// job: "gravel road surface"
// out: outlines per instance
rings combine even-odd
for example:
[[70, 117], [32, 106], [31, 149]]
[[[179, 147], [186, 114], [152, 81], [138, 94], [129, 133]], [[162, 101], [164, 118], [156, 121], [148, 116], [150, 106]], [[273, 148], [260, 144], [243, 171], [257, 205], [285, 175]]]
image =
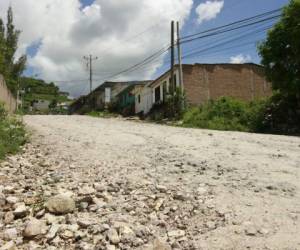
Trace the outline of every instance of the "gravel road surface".
[[[14, 244], [20, 248], [39, 246], [43, 249], [221, 249], [300, 249], [300, 138], [294, 137], [189, 129], [113, 119], [103, 119], [84, 116], [26, 116], [24, 120], [32, 132], [31, 143], [26, 146], [22, 154], [8, 158], [0, 168], [0, 204], [2, 188], [2, 198], [5, 209], [0, 210], [0, 245]], [[68, 207], [58, 213], [48, 201], [57, 195], [71, 199]], [[26, 213], [20, 217], [15, 209], [25, 204]], [[9, 221], [7, 213], [13, 214], [15, 218]], [[18, 199], [17, 201], [7, 201], [8, 196]], [[34, 199], [27, 203], [29, 197]]]

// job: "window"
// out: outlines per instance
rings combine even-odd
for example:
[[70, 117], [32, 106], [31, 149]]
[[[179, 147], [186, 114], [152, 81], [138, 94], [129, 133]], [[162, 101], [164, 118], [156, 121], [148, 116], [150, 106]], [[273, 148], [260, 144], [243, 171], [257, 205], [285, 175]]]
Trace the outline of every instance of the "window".
[[155, 103], [160, 101], [160, 86], [159, 86], [155, 88]]
[[141, 97], [142, 96], [138, 95], [138, 103], [142, 102], [141, 101]]

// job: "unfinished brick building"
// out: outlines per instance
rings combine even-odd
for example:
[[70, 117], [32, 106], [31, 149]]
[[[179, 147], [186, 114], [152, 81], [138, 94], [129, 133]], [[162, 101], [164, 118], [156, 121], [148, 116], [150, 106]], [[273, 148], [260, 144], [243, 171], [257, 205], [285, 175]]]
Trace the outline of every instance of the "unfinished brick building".
[[[187, 101], [191, 105], [200, 105], [210, 100], [214, 100], [224, 96], [231, 96], [245, 101], [249, 101], [264, 97], [271, 95], [271, 84], [266, 81], [263, 67], [259, 65], [251, 63], [247, 63], [245, 64], [195, 64], [191, 65], [185, 64], [183, 66], [183, 88], [185, 92]], [[153, 103], [162, 101], [166, 93], [164, 92], [169, 92], [171, 79], [170, 76], [170, 71], [168, 71], [150, 84], [151, 89], [152, 89]], [[179, 73], [178, 66], [175, 67], [174, 80], [178, 88], [179, 86]]]

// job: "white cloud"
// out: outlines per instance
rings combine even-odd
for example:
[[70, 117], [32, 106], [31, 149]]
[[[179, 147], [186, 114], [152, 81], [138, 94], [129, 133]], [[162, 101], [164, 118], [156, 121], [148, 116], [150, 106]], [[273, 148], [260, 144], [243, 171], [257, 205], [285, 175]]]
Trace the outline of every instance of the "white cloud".
[[196, 7], [196, 12], [198, 16], [198, 23], [200, 24], [205, 21], [208, 21], [217, 17], [217, 16], [221, 11], [224, 5], [224, 0], [218, 1], [213, 0], [211, 1], [207, 1], [204, 3], [199, 4], [197, 8]]
[[[140, 0], [97, 0], [90, 6], [82, 8], [79, 0], [0, 0], [0, 16], [5, 17], [7, 8], [11, 3], [14, 13], [16, 27], [22, 30], [18, 54], [24, 53], [29, 45], [40, 42], [40, 46], [36, 55], [29, 59], [29, 63], [42, 78], [50, 80], [88, 79], [88, 74], [82, 56], [92, 54], [100, 58], [94, 62], [95, 79], [99, 79], [94, 85], [101, 84], [100, 79], [124, 68], [128, 68], [169, 43], [170, 31], [170, 19], [180, 20], [182, 26], [184, 20], [189, 16], [194, 0], [162, 0], [158, 1]], [[153, 63], [144, 69], [122, 76], [122, 79], [148, 79], [161, 64], [162, 60]], [[88, 82], [75, 82], [73, 83], [60, 83], [61, 88], [76, 96], [88, 90]]]
[[251, 61], [251, 57], [250, 55], [246, 55], [241, 54], [234, 56], [230, 57], [230, 63], [239, 64], [246, 63]]

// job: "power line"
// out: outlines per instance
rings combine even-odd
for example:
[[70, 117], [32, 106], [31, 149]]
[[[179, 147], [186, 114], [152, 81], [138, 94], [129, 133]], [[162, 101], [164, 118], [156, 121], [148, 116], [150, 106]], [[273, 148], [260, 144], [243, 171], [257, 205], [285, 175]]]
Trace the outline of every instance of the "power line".
[[[196, 40], [201, 39], [208, 37], [214, 36], [232, 31], [255, 25], [261, 23], [280, 17], [281, 15], [272, 16], [261, 20], [244, 24], [243, 23], [256, 20], [256, 19], [264, 17], [275, 13], [281, 10], [282, 9], [277, 9], [272, 11], [271, 11], [257, 15], [256, 16], [245, 19], [238, 21], [225, 25], [211, 29], [198, 33], [184, 37], [182, 39], [182, 44], [183, 43], [188, 43]], [[168, 48], [162, 49], [138, 63], [130, 67], [110, 76], [105, 79], [100, 79], [103, 80], [107, 80], [128, 72], [131, 72], [147, 64], [148, 64], [158, 57], [159, 57], [167, 51], [169, 50], [169, 45]], [[198, 37], [195, 37], [196, 35], [208, 33], [213, 31], [217, 31], [212, 33]], [[233, 28], [230, 28], [230, 27], [238, 24], [243, 24]], [[221, 30], [225, 28], [228, 28], [224, 30]], [[191, 38], [190, 40], [186, 38]], [[188, 40], [183, 40], [184, 38]]]
[[252, 32], [244, 34], [239, 36], [225, 41], [220, 43], [221, 42], [219, 42], [212, 46], [208, 48], [197, 50], [199, 51], [195, 51], [191, 53], [189, 53], [184, 55], [183, 58], [186, 58], [192, 55], [194, 55], [202, 52], [211, 49], [217, 48], [227, 44], [232, 44], [232, 42], [235, 42], [241, 40], [250, 36], [253, 36], [254, 34], [258, 34], [267, 30], [271, 28], [273, 26], [268, 26], [261, 29], [252, 31]]
[[149, 56], [140, 62], [128, 68], [114, 74], [104, 79], [100, 79], [104, 81], [110, 79], [114, 78], [120, 75], [131, 71], [142, 65], [146, 64], [150, 62], [154, 59], [155, 59], [163, 54], [170, 49], [170, 46], [166, 47], [168, 48], [165, 47], [159, 50], [153, 54]]
[[[182, 43], [188, 43], [193, 41], [226, 33], [240, 29], [252, 26], [269, 21], [270, 20], [274, 20], [282, 15], [277, 15], [265, 18], [264, 17], [274, 14], [282, 10], [282, 8], [264, 13], [248, 18], [244, 19], [221, 26], [211, 29], [200, 32], [186, 36], [181, 38]], [[155, 61], [167, 52], [168, 52], [171, 46], [167, 45], [162, 48], [151, 55], [142, 60], [142, 61], [135, 64], [130, 67], [115, 73], [114, 73], [107, 77], [100, 79], [94, 79], [99, 81], [101, 80], [106, 81], [104, 80], [112, 79], [120, 75], [138, 70], [144, 68], [148, 64]], [[88, 80], [86, 79], [82, 80], [73, 80], [55, 81], [58, 82], [80, 82]], [[225, 43], [220, 43], [210, 48], [206, 48], [205, 51], [220, 46]], [[204, 48], [203, 50], [194, 53], [192, 54], [203, 52]], [[186, 58], [188, 55], [183, 56]], [[197, 36], [201, 34], [203, 36]], [[239, 39], [238, 37], [234, 40]]]
[[182, 44], [188, 43], [196, 40], [213, 36], [221, 34], [232, 31], [247, 27], [252, 26], [259, 23], [263, 23], [263, 22], [278, 18], [279, 17], [281, 17], [281, 15], [276, 15], [262, 20], [247, 24], [232, 28], [225, 30], [220, 31], [210, 34], [197, 37], [182, 41]]
[[[204, 52], [208, 51], [212, 49], [214, 49], [232, 42], [242, 40], [242, 38], [246, 38], [248, 36], [258, 33], [260, 33], [267, 30], [273, 26], [267, 26], [269, 27], [265, 27], [262, 29], [257, 30], [250, 32], [252, 33], [247, 33], [241, 36], [239, 36], [233, 39], [228, 40], [230, 41], [221, 42], [223, 43], [218, 43], [213, 46], [208, 48], [202, 49], [199, 51], [194, 52], [196, 53], [191, 53], [191, 55], [200, 54], [202, 54], [199, 52]], [[128, 71], [129, 72], [136, 71], [136, 69], [145, 69], [146, 64], [144, 63], [145, 64], [141, 64], [138, 68]], [[148, 63], [157, 61], [157, 58], [153, 58], [156, 60], [152, 60], [146, 63], [148, 64]], [[182, 57], [185, 58], [189, 57], [191, 56], [186, 54]], [[165, 61], [165, 63], [169, 63], [170, 61], [170, 59], [169, 59]], [[211, 45], [211, 43], [207, 44], [210, 45]], [[191, 50], [192, 51], [196, 49]]]
[[210, 29], [200, 32], [185, 36], [181, 38], [182, 40], [185, 39], [193, 37], [199, 35], [214, 31], [221, 30], [219, 29], [227, 28], [231, 26], [233, 26], [237, 24], [241, 24], [246, 22], [256, 20], [256, 19], [264, 17], [269, 15], [274, 14], [282, 10], [284, 8], [280, 8], [268, 12], [262, 13], [258, 15], [244, 19], [237, 21], [221, 26]]

